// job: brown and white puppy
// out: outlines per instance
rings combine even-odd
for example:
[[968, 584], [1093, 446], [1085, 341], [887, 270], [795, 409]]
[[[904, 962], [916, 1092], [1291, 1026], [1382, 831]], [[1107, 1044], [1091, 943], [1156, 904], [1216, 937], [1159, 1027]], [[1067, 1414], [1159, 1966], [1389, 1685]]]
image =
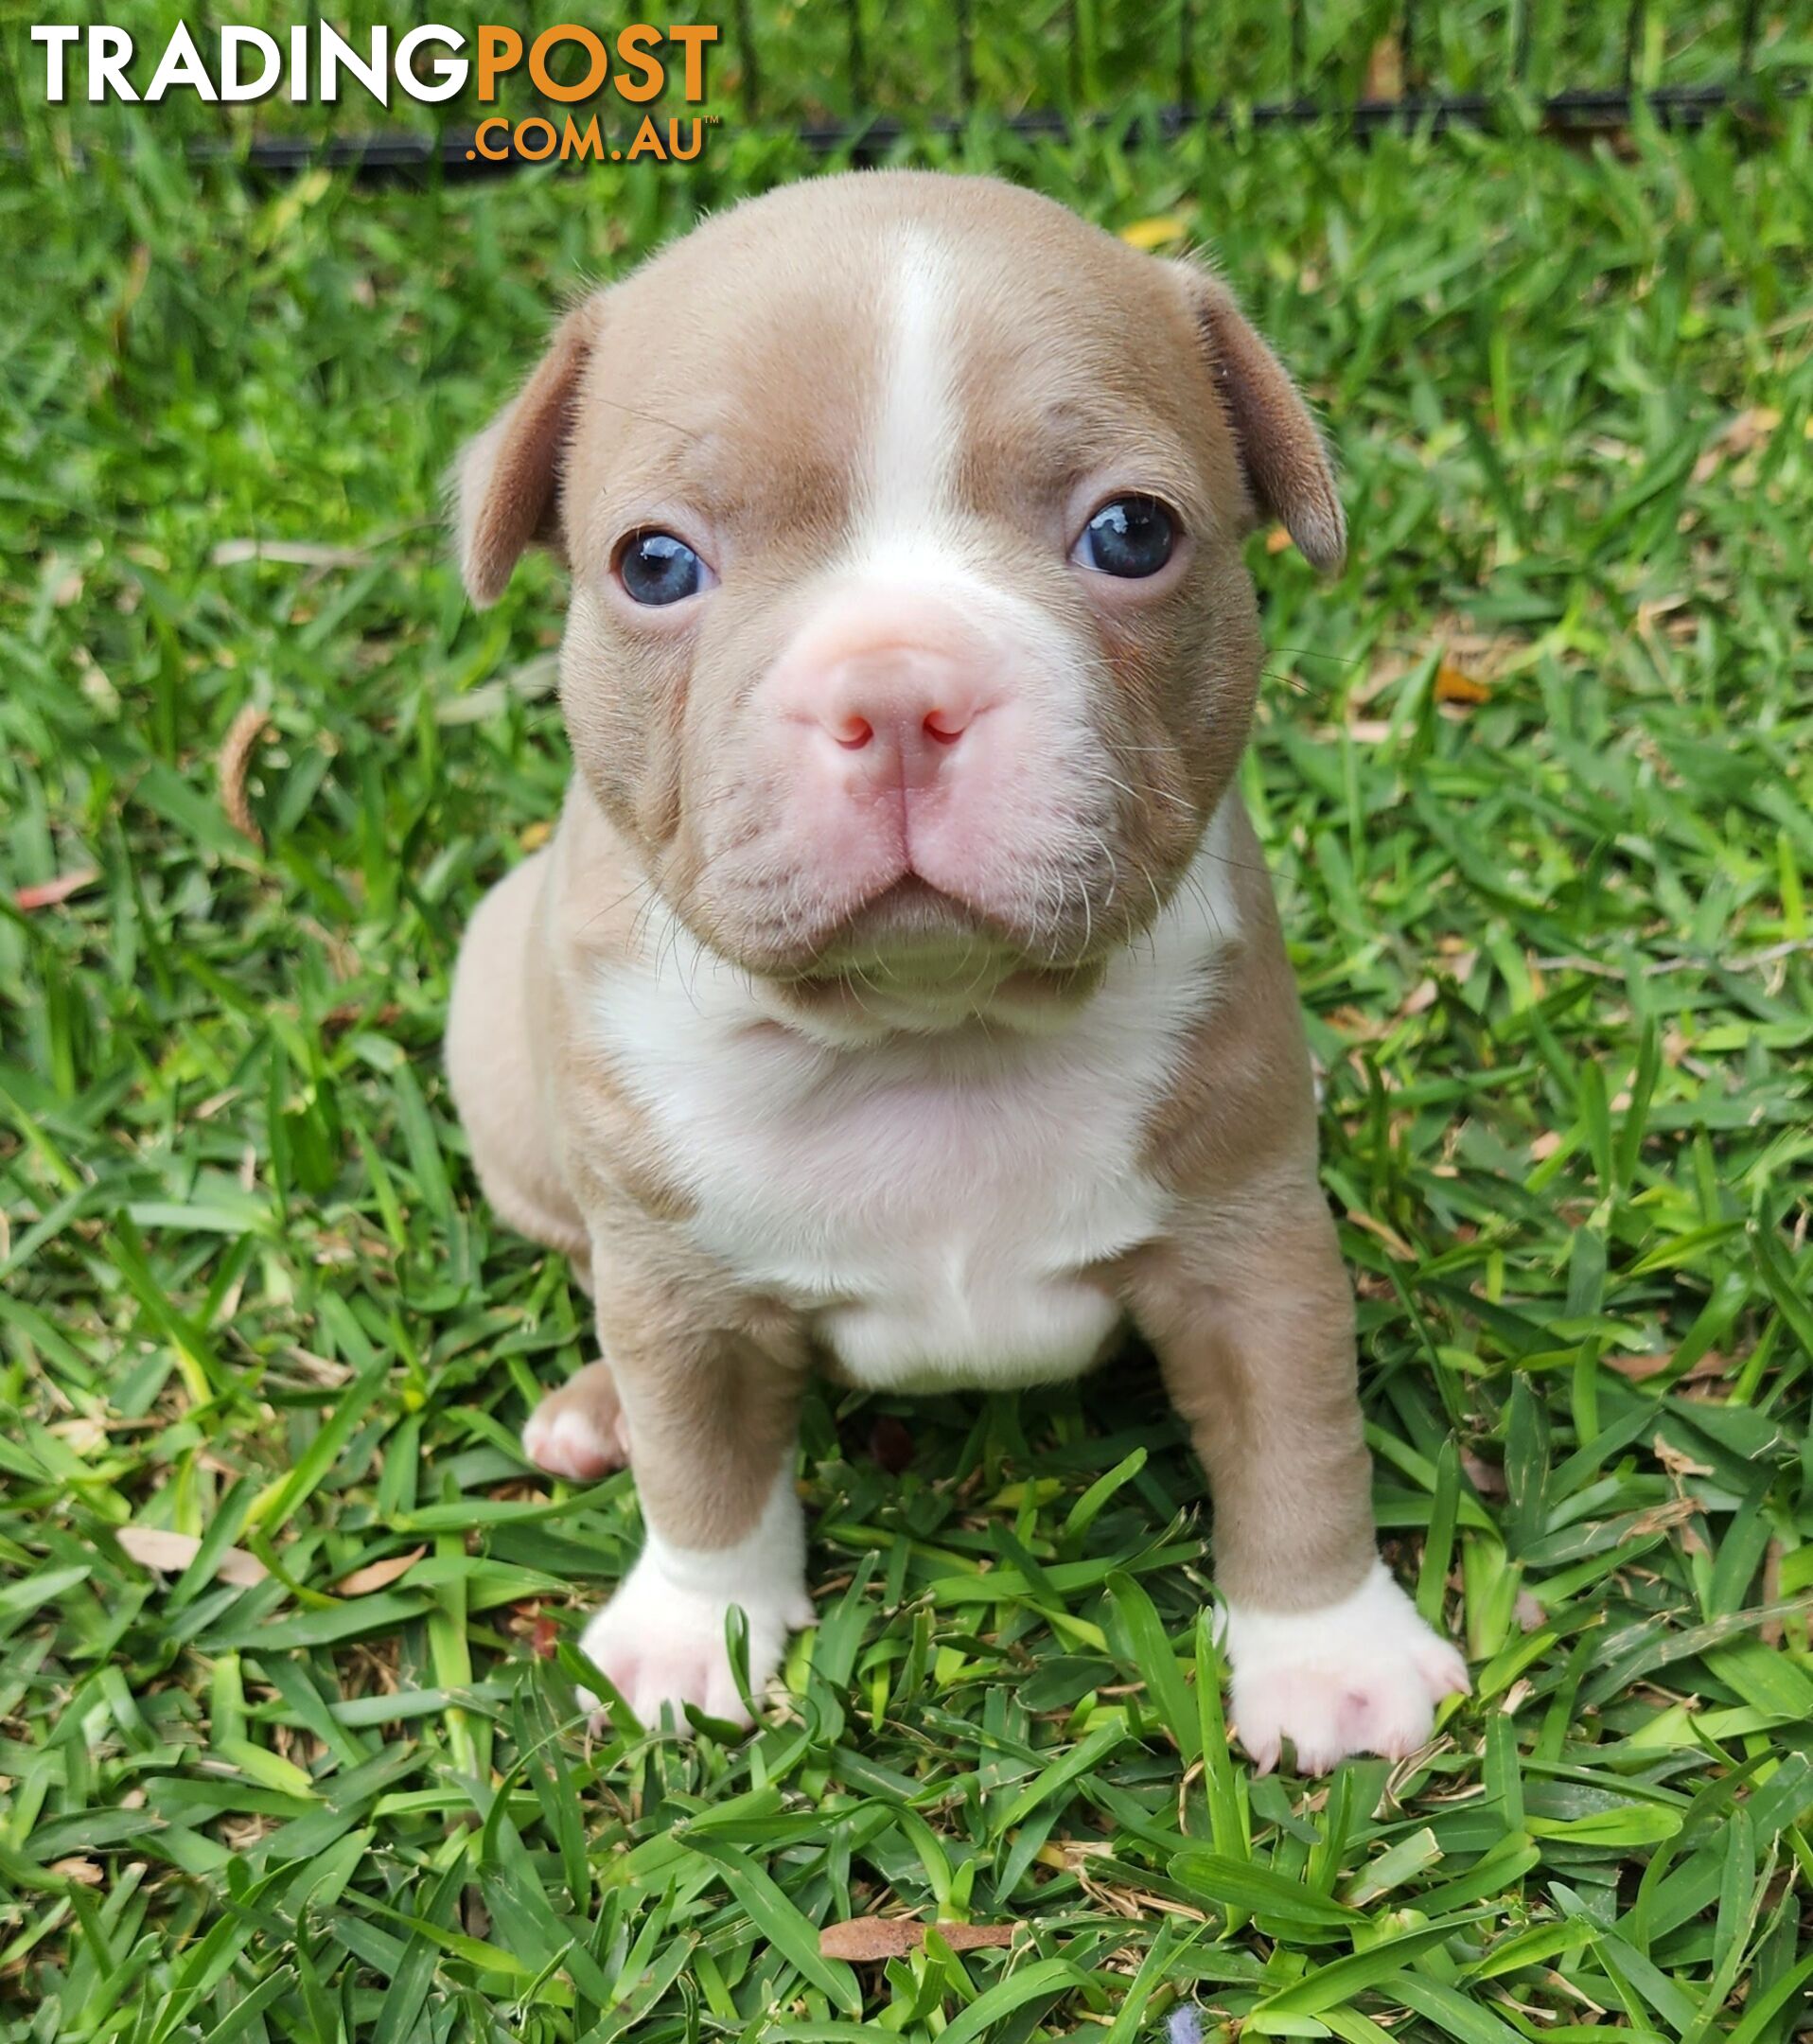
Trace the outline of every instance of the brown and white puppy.
[[1235, 784], [1259, 678], [1260, 636], [1241, 542], [1259, 516], [1280, 518], [1313, 564], [1340, 561], [1344, 520], [1320, 438], [1284, 370], [1211, 275], [1138, 253], [1038, 196], [981, 179], [873, 172], [802, 184], [735, 208], [568, 313], [529, 383], [461, 460], [456, 523], [466, 585], [488, 604], [534, 540], [558, 548], [572, 571], [560, 694], [577, 767], [554, 838], [484, 900], [463, 947], [448, 1031], [449, 1070], [483, 1185], [507, 1221], [566, 1253], [595, 1297], [602, 1357], [535, 1412], [524, 1446], [543, 1468], [586, 1480], [632, 1456], [648, 1532], [641, 1559], [584, 1635], [584, 1649], [645, 1718], [667, 1702], [743, 1718], [724, 1644], [727, 1609], [742, 1606], [758, 1686], [810, 1612], [795, 1468], [797, 1404], [815, 1366], [871, 1387], [1015, 1386], [1084, 1371], [1134, 1323], [1151, 1343], [1210, 1478], [1237, 1727], [1261, 1766], [1292, 1739], [1301, 1767], [1417, 1747], [1465, 1665], [1420, 1619], [1376, 1556], [1348, 1289], [1318, 1179], [1311, 1076], [1265, 869]]

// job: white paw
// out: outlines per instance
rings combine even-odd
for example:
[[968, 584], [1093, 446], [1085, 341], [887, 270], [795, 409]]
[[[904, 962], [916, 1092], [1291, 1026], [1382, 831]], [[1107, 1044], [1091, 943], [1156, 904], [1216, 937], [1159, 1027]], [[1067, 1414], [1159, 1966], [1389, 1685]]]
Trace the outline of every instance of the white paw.
[[621, 1421], [607, 1433], [599, 1426], [590, 1412], [579, 1404], [561, 1402], [557, 1397], [546, 1400], [533, 1411], [523, 1428], [522, 1444], [525, 1456], [542, 1470], [572, 1481], [588, 1483], [626, 1465], [628, 1457]]
[[[709, 1716], [745, 1726], [752, 1721], [734, 1680], [726, 1645], [726, 1620], [732, 1606], [746, 1613], [748, 1688], [759, 1696], [780, 1665], [788, 1631], [812, 1623], [815, 1615], [805, 1586], [804, 1522], [789, 1466], [777, 1479], [758, 1519], [741, 1539], [723, 1548], [689, 1551], [665, 1541], [651, 1526], [642, 1555], [610, 1601], [592, 1618], [581, 1639], [582, 1651], [620, 1692], [644, 1726], [658, 1725], [663, 1706], [670, 1707], [677, 1729], [686, 1729], [685, 1705], [693, 1704]], [[598, 1700], [581, 1691], [583, 1706], [595, 1710]]]
[[1262, 1772], [1277, 1764], [1283, 1739], [1292, 1741], [1299, 1772], [1319, 1775], [1351, 1753], [1373, 1753], [1398, 1759], [1417, 1750], [1431, 1736], [1435, 1704], [1447, 1695], [1470, 1690], [1465, 1661], [1456, 1649], [1429, 1628], [1381, 1560], [1357, 1590], [1336, 1604], [1292, 1614], [1228, 1607], [1225, 1644], [1231, 1668], [1232, 1715], [1241, 1744]]
[[[609, 1680], [645, 1727], [659, 1725], [663, 1706], [670, 1708], [676, 1729], [686, 1730], [688, 1703], [713, 1718], [746, 1726], [752, 1720], [736, 1684], [726, 1645], [726, 1621], [732, 1602], [744, 1609], [748, 1624], [748, 1670], [751, 1693], [759, 1694], [779, 1669], [788, 1631], [813, 1622], [813, 1609], [802, 1586], [732, 1598], [712, 1595], [673, 1581], [657, 1559], [645, 1552], [609, 1602], [591, 1618], [580, 1641], [583, 1653]], [[583, 1707], [595, 1711], [599, 1700], [582, 1688], [578, 1697]]]

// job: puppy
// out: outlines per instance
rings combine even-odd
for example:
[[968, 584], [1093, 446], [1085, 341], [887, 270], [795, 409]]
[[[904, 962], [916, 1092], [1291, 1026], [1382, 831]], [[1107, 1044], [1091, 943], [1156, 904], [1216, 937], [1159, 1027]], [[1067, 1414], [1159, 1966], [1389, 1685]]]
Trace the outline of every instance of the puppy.
[[757, 1687], [811, 1614], [795, 1461], [801, 1389], [816, 1366], [862, 1387], [1005, 1387], [1074, 1376], [1113, 1351], [1129, 1321], [1149, 1340], [1209, 1477], [1236, 1726], [1261, 1768], [1292, 1740], [1301, 1769], [1416, 1749], [1466, 1666], [1422, 1621], [1376, 1555], [1348, 1288], [1318, 1178], [1311, 1068], [1266, 872], [1235, 783], [1260, 674], [1260, 633], [1241, 542], [1259, 518], [1277, 519], [1319, 569], [1342, 560], [1345, 520], [1320, 437], [1283, 368], [1212, 275], [1139, 253], [1040, 197], [984, 179], [871, 172], [801, 184], [727, 212], [567, 314], [523, 390], [463, 454], [455, 483], [459, 562], [473, 600], [493, 602], [532, 542], [557, 549], [572, 573], [559, 692], [576, 766], [554, 837], [486, 896], [462, 946], [448, 1029], [448, 1068], [483, 1188], [509, 1224], [564, 1253], [594, 1299], [601, 1356], [532, 1415], [524, 1450], [543, 1469], [585, 1482], [632, 1458], [647, 1529], [642, 1557], [584, 1634], [584, 1650], [646, 1720], [666, 1705], [747, 1720], [724, 1644], [728, 1608], [742, 1607]]

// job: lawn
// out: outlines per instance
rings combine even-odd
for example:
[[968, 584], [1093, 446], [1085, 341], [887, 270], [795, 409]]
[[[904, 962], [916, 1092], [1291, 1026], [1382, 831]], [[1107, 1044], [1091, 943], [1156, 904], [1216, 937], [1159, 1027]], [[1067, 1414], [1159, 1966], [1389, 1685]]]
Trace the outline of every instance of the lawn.
[[[0, 362], [0, 2036], [24, 2039], [549, 2039], [1152, 2037], [1190, 2003], [1209, 2035], [1578, 2041], [1589, 2034], [1780, 2044], [1806, 2022], [1813, 1865], [1813, 653], [1807, 639], [1813, 390], [1813, 122], [1803, 99], [1767, 135], [1634, 133], [1587, 150], [1530, 136], [1213, 132], [1171, 147], [976, 134], [943, 159], [1029, 180], [1115, 229], [1206, 239], [1321, 405], [1341, 456], [1355, 545], [1333, 584], [1259, 537], [1271, 665], [1247, 775], [1328, 1083], [1325, 1175], [1357, 1281], [1380, 1521], [1425, 1612], [1463, 1636], [1476, 1684], [1414, 1762], [1253, 1779], [1221, 1722], [1200, 1472], [1136, 1355], [1086, 1386], [1012, 1400], [816, 1399], [802, 1457], [819, 1623], [791, 1651], [787, 1705], [740, 1745], [580, 1720], [575, 1630], [639, 1541], [628, 1478], [576, 1492], [528, 1469], [514, 1443], [536, 1391], [590, 1357], [586, 1310], [563, 1267], [495, 1224], [478, 1198], [437, 1057], [453, 945], [480, 891], [548, 830], [567, 765], [550, 686], [560, 577], [538, 560], [485, 616], [466, 605], [438, 530], [438, 476], [525, 365], [563, 292], [623, 268], [709, 204], [811, 167], [790, 143], [727, 129], [691, 175], [642, 167], [441, 189], [192, 176], [168, 152], [0, 185], [10, 282]], [[884, 1962], [820, 1956], [819, 1928], [877, 1912], [1013, 1929], [1011, 1945], [941, 1940]]]

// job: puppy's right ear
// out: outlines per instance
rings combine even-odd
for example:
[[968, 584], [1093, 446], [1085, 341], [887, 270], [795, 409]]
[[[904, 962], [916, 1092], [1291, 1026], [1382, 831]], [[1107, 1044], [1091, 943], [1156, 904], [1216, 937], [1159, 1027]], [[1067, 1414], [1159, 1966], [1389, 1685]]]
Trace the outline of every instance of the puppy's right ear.
[[453, 521], [461, 575], [473, 603], [487, 607], [502, 594], [523, 550], [537, 541], [559, 553], [561, 540], [559, 502], [566, 445], [572, 427], [579, 385], [596, 335], [601, 301], [593, 296], [567, 314], [556, 327], [547, 352], [518, 396], [462, 450], [450, 477]]

